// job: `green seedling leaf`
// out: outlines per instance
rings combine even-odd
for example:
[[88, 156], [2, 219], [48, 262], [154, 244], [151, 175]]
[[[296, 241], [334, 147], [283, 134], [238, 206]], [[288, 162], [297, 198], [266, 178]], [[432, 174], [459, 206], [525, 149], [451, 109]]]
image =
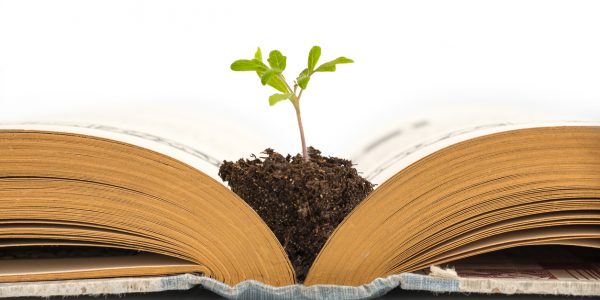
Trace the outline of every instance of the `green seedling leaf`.
[[310, 73], [309, 69], [304, 69], [297, 78], [296, 80], [298, 85], [299, 86], [303, 89], [306, 89], [308, 83], [310, 79]]
[[351, 63], [355, 62], [351, 59], [344, 57], [339, 57], [334, 60], [325, 63], [318, 67], [315, 71], [316, 72], [332, 72], [336, 71], [336, 65], [339, 64], [344, 64]]
[[282, 77], [277, 76], [275, 77], [273, 77], [268, 83], [268, 85], [272, 87], [281, 92], [285, 93], [289, 92], [287, 85], [283, 79], [280, 78]]
[[313, 72], [316, 65], [320, 57], [321, 53], [321, 48], [318, 46], [313, 46], [310, 51], [309, 53], [308, 62], [308, 70], [311, 72]]
[[265, 85], [270, 82], [271, 79], [280, 74], [281, 74], [281, 71], [276, 69], [269, 69], [263, 73], [261, 77], [261, 82], [264, 86]]
[[292, 97], [292, 94], [274, 94], [269, 97], [269, 102], [270, 106], [272, 106], [281, 101], [289, 99]]
[[247, 60], [241, 59], [243, 60], [238, 60], [234, 61], [231, 65], [231, 69], [234, 71], [264, 71], [268, 68], [263, 63], [259, 61], [254, 59], [252, 60]]
[[260, 47], [258, 47], [256, 53], [255, 51], [254, 59], [259, 61], [262, 62], [262, 53]]
[[[285, 82], [282, 78], [278, 76], [274, 76], [267, 82], [267, 86], [268, 85], [283, 93], [289, 93], [289, 91]], [[257, 71], [257, 74], [261, 80], [261, 84], [262, 82], [262, 78], [264, 74], [267, 71]]]
[[286, 66], [286, 57], [282, 55], [281, 51], [276, 50], [274, 50], [270, 52], [268, 60], [269, 65], [274, 69], [278, 69], [282, 71], [285, 70]]

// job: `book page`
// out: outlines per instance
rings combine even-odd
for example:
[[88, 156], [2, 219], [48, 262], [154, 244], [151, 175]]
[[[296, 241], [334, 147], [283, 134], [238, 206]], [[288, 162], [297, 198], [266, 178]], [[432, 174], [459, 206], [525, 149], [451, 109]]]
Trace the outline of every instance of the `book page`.
[[[221, 181], [218, 175], [218, 169], [223, 160], [234, 160], [240, 157], [248, 157], [251, 151], [258, 153], [266, 148], [267, 144], [250, 125], [242, 127], [231, 117], [209, 109], [201, 110], [195, 109], [192, 113], [175, 105], [171, 107], [159, 106], [132, 107], [119, 109], [72, 112], [59, 115], [45, 116], [37, 116], [26, 119], [20, 119], [0, 124], [0, 129], [22, 129], [56, 131], [74, 133], [94, 136], [116, 140], [150, 149], [177, 159], [198, 169], [215, 179]], [[204, 111], [200, 115], [197, 111]]]
[[502, 109], [478, 108], [461, 109], [457, 108], [447, 108], [432, 112], [416, 113], [413, 117], [395, 121], [390, 121], [372, 130], [367, 137], [359, 140], [368, 141], [354, 150], [351, 155], [353, 161], [362, 175], [375, 184], [380, 184], [404, 168], [422, 158], [440, 149], [465, 140], [488, 134], [516, 129], [543, 126], [565, 126], [599, 124], [591, 120], [579, 120], [565, 119], [557, 115], [529, 113], [525, 111], [518, 111]]
[[[600, 265], [598, 264], [600, 252], [596, 249], [581, 247], [573, 247], [550, 245], [542, 246], [526, 246], [506, 249], [478, 255], [451, 262], [447, 264], [456, 270], [458, 276], [468, 278], [495, 278], [518, 279], [553, 280], [600, 280]], [[568, 244], [571, 242], [567, 241], [561, 244]]]

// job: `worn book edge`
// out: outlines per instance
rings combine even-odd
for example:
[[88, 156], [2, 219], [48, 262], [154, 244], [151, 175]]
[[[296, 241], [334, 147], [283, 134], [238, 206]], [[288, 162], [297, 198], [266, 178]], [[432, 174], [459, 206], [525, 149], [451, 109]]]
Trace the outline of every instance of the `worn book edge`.
[[252, 280], [244, 281], [232, 287], [210, 278], [194, 274], [187, 274], [153, 277], [139, 277], [49, 281], [9, 283], [0, 283], [0, 298], [13, 297], [36, 297], [126, 294], [131, 293], [144, 293], [174, 290], [186, 290], [200, 286], [228, 299], [309, 299], [369, 299], [379, 297], [398, 287], [407, 290], [419, 290], [435, 292], [449, 292], [497, 294], [531, 294], [585, 296], [600, 296], [600, 280], [562, 280], [508, 279], [482, 278], [466, 278], [447, 276], [440, 277], [409, 273], [403, 273], [382, 278], [378, 278], [367, 284], [359, 286], [315, 285], [310, 286], [296, 285], [274, 287]]

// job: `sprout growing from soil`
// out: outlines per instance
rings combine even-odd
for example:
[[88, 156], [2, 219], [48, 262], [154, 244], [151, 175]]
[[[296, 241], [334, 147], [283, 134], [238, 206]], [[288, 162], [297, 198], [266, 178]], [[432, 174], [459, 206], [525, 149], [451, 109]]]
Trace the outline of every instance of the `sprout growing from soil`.
[[307, 68], [304, 69], [294, 81], [293, 88], [287, 83], [282, 73], [286, 67], [286, 57], [280, 51], [276, 50], [271, 51], [267, 60], [269, 67], [263, 62], [262, 57], [261, 49], [258, 48], [253, 59], [247, 60], [248, 59], [237, 60], [231, 64], [232, 71], [255, 71], [260, 78], [262, 85], [269, 85], [281, 93], [272, 94], [269, 98], [269, 104], [272, 106], [281, 101], [286, 100], [290, 100], [294, 107], [299, 128], [301, 141], [303, 158], [305, 162], [309, 160], [300, 111], [300, 101], [303, 91], [306, 89], [312, 75], [318, 72], [335, 72], [337, 64], [353, 63], [353, 60], [345, 57], [339, 57], [331, 61], [324, 63], [317, 67], [316, 66], [321, 54], [321, 48], [318, 46], [313, 46], [309, 52]]

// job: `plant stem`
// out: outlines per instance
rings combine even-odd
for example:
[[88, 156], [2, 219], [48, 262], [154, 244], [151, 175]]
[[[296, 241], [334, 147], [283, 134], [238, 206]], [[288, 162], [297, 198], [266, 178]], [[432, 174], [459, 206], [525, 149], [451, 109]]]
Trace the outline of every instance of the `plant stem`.
[[292, 101], [293, 104], [295, 109], [301, 138], [302, 150], [303, 157], [305, 162], [309, 162], [309, 158], [306, 145], [304, 133], [301, 117], [300, 109], [299, 104], [300, 106], [300, 98], [302, 94], [303, 90], [302, 88], [297, 96], [295, 97], [295, 101]]
[[300, 88], [300, 92], [296, 96], [296, 85], [293, 90], [287, 83], [284, 76], [281, 74], [279, 74], [280, 77], [285, 84], [289, 92], [294, 95], [293, 100], [291, 100], [292, 103], [296, 112], [297, 119], [300, 133], [302, 149], [302, 153], [304, 162], [309, 162], [309, 157], [306, 145], [301, 117], [300, 108], [300, 99], [304, 90]]

